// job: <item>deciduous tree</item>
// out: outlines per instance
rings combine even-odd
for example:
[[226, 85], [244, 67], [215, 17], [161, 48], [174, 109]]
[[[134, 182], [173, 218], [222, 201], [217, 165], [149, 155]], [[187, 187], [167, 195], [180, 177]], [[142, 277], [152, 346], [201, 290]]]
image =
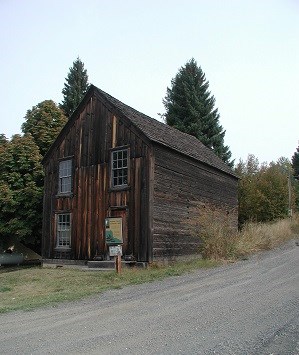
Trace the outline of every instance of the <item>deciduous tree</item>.
[[245, 163], [241, 160], [237, 165], [235, 171], [240, 177], [238, 192], [239, 204], [239, 221], [241, 225], [247, 221], [253, 221], [262, 222], [269, 221], [288, 216], [289, 198], [291, 196], [291, 206], [294, 207], [295, 197], [294, 190], [291, 186], [291, 195], [289, 195], [289, 176], [290, 162], [284, 158], [279, 159], [276, 163], [272, 162], [269, 164], [259, 164], [258, 160], [253, 155], [249, 155]]
[[9, 236], [16, 236], [20, 240], [29, 243], [35, 242], [40, 240], [41, 234], [43, 183], [43, 170], [40, 162], [41, 156], [38, 148], [30, 134], [23, 135], [25, 136], [14, 135], [10, 141], [6, 140], [3, 135], [1, 136], [0, 147], [0, 240], [3, 240]]
[[25, 121], [22, 125], [22, 131], [26, 134], [31, 134], [36, 144], [39, 148], [42, 156], [46, 153], [50, 146], [56, 138], [64, 125], [68, 121], [62, 110], [51, 100], [46, 100], [32, 107], [32, 109], [27, 111], [25, 118]]

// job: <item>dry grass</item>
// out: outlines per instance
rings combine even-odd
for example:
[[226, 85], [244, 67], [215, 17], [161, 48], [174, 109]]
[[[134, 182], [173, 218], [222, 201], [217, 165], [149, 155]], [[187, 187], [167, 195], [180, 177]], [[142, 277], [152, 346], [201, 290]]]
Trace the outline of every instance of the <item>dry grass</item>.
[[204, 258], [213, 260], [234, 259], [236, 252], [235, 250], [236, 246], [237, 230], [234, 226], [235, 214], [235, 210], [229, 211], [226, 215], [223, 210], [222, 210], [206, 205], [201, 206], [197, 206], [194, 212], [197, 216], [195, 220], [193, 219], [190, 226], [193, 231], [193, 234], [199, 238], [202, 243], [200, 248], [200, 252]]
[[236, 240], [236, 252], [238, 256], [247, 255], [261, 250], [265, 250], [274, 248], [290, 239], [294, 238], [297, 233], [298, 235], [299, 224], [299, 220], [298, 216], [294, 216], [291, 220], [290, 218], [285, 219], [267, 223], [250, 223], [246, 224], [242, 230], [238, 235], [238, 237]]
[[200, 238], [202, 239], [203, 243], [201, 252], [205, 258], [218, 260], [223, 259], [227, 260], [231, 259], [235, 259], [255, 252], [274, 248], [299, 234], [299, 216], [295, 215], [294, 217], [267, 223], [249, 223], [245, 225], [241, 231], [237, 232], [232, 229], [227, 221], [224, 220], [220, 221], [214, 218], [205, 218], [201, 220], [202, 225]]

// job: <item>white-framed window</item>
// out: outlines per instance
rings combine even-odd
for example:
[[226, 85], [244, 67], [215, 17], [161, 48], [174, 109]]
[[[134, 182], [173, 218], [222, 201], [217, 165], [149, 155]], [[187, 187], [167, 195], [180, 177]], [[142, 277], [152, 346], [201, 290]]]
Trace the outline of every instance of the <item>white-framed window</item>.
[[128, 184], [128, 149], [119, 149], [112, 151], [111, 156], [112, 167], [111, 170], [112, 173], [111, 180], [112, 187], [116, 187], [127, 186]]
[[70, 213], [62, 213], [56, 215], [56, 221], [57, 241], [57, 248], [70, 248], [71, 244], [71, 217]]
[[59, 190], [58, 192], [62, 194], [66, 193], [70, 193], [72, 190], [72, 160], [70, 159], [68, 160], [63, 160], [59, 162]]

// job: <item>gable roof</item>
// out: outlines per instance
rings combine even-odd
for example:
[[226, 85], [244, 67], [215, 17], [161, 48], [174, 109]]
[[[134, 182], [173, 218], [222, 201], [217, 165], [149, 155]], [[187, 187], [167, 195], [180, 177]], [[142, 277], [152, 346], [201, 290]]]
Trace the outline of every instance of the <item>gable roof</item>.
[[131, 121], [134, 126], [138, 129], [151, 141], [160, 144], [203, 163], [211, 166], [235, 177], [237, 177], [229, 166], [222, 161], [211, 149], [207, 147], [196, 138], [188, 134], [182, 132], [172, 127], [146, 115], [125, 104], [91, 84], [90, 87], [85, 96], [60, 133], [44, 157], [43, 162], [46, 160], [58, 140], [59, 141], [63, 136], [65, 131], [75, 118], [87, 101], [94, 93], [108, 103], [128, 119]]
[[111, 104], [115, 107], [137, 127], [152, 141], [165, 146], [204, 163], [212, 166], [226, 173], [237, 177], [229, 166], [222, 161], [213, 151], [202, 143], [195, 137], [180, 131], [175, 128], [161, 122], [144, 114], [125, 104], [103, 91], [95, 87], [94, 88], [99, 95], [103, 97]]

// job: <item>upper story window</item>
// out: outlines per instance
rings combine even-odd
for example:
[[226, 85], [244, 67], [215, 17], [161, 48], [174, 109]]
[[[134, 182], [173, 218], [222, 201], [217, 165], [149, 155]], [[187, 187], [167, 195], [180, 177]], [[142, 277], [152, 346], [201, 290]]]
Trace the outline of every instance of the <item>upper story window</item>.
[[112, 187], [116, 187], [127, 186], [128, 184], [128, 149], [120, 149], [112, 151], [111, 162], [112, 160]]
[[70, 193], [72, 190], [72, 160], [64, 160], [59, 162], [59, 190], [58, 192], [62, 194], [65, 193]]

